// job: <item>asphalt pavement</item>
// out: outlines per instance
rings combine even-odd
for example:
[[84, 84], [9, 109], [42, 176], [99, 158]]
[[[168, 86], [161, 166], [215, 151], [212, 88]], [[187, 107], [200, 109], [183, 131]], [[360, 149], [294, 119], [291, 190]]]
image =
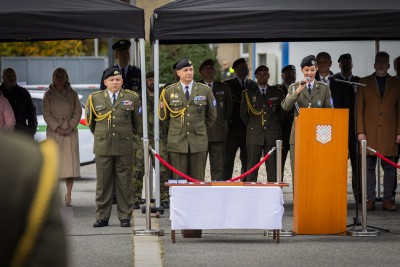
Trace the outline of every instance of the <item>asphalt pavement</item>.
[[[96, 182], [94, 165], [89, 165], [81, 168], [82, 178], [77, 180], [74, 185], [72, 199], [72, 207], [62, 207], [62, 213], [65, 223], [67, 239], [69, 243], [70, 266], [143, 266], [147, 267], [158, 266], [174, 267], [185, 266], [216, 266], [220, 267], [229, 266], [370, 266], [400, 266], [399, 244], [400, 238], [400, 206], [397, 204], [398, 212], [383, 211], [381, 202], [377, 202], [376, 210], [368, 213], [368, 226], [380, 228], [379, 235], [374, 237], [359, 237], [349, 236], [344, 233], [340, 235], [300, 235], [289, 237], [282, 237], [279, 244], [269, 236], [264, 236], [264, 230], [203, 230], [203, 236], [199, 239], [183, 238], [177, 230], [176, 243], [172, 243], [170, 233], [169, 209], [159, 218], [152, 217], [152, 229], [163, 229], [165, 236], [133, 236], [133, 229], [145, 229], [146, 223], [145, 215], [141, 214], [140, 210], [135, 210], [132, 228], [121, 228], [116, 213], [116, 205], [114, 205], [108, 227], [100, 228], [94, 228], [95, 216], [95, 186]], [[291, 187], [284, 189], [285, 209], [283, 220], [283, 229], [288, 230], [292, 229], [293, 215], [293, 201]], [[355, 205], [349, 184], [348, 193], [348, 224], [352, 224], [356, 213]], [[66, 184], [60, 183], [60, 195], [63, 196]], [[362, 227], [358, 225], [354, 228], [359, 231]]]

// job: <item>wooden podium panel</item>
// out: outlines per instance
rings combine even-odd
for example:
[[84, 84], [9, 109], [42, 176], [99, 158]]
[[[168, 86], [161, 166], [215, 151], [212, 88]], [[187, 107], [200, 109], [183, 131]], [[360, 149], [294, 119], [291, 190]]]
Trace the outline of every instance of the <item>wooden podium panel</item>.
[[300, 110], [300, 116], [296, 119], [295, 132], [294, 198], [294, 212], [293, 231], [298, 234], [332, 234], [346, 232], [347, 214], [347, 173], [348, 151], [348, 109], [312, 108], [304, 108]]

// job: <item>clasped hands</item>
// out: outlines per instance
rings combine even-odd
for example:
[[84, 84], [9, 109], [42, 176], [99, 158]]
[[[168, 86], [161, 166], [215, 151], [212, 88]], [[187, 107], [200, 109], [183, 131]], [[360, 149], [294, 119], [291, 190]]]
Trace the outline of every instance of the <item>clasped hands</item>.
[[73, 127], [69, 127], [65, 129], [60, 127], [59, 126], [56, 130], [56, 132], [60, 135], [67, 136], [71, 134], [74, 130], [74, 128]]

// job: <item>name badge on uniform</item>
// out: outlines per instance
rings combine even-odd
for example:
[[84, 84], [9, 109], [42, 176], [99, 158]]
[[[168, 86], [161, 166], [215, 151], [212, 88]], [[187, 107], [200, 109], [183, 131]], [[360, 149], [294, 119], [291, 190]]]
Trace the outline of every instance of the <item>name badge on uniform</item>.
[[252, 99], [252, 102], [256, 102], [256, 96], [254, 95]]
[[221, 101], [220, 103], [220, 107], [223, 108], [224, 103]]

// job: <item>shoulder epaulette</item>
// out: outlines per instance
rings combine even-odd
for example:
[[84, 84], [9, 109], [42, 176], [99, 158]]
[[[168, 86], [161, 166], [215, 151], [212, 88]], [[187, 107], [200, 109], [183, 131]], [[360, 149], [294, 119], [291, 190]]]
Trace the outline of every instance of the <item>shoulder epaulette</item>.
[[172, 86], [176, 84], [177, 83], [173, 83], [164, 88], [164, 90], [166, 90]]
[[124, 92], [130, 93], [134, 95], [138, 95], [138, 93], [132, 90], [128, 89], [123, 89], [126, 91]]
[[247, 89], [246, 89], [241, 92], [245, 93], [249, 90]]
[[104, 92], [104, 90], [98, 90], [100, 91], [96, 91], [91, 94], [93, 95], [98, 94]]

